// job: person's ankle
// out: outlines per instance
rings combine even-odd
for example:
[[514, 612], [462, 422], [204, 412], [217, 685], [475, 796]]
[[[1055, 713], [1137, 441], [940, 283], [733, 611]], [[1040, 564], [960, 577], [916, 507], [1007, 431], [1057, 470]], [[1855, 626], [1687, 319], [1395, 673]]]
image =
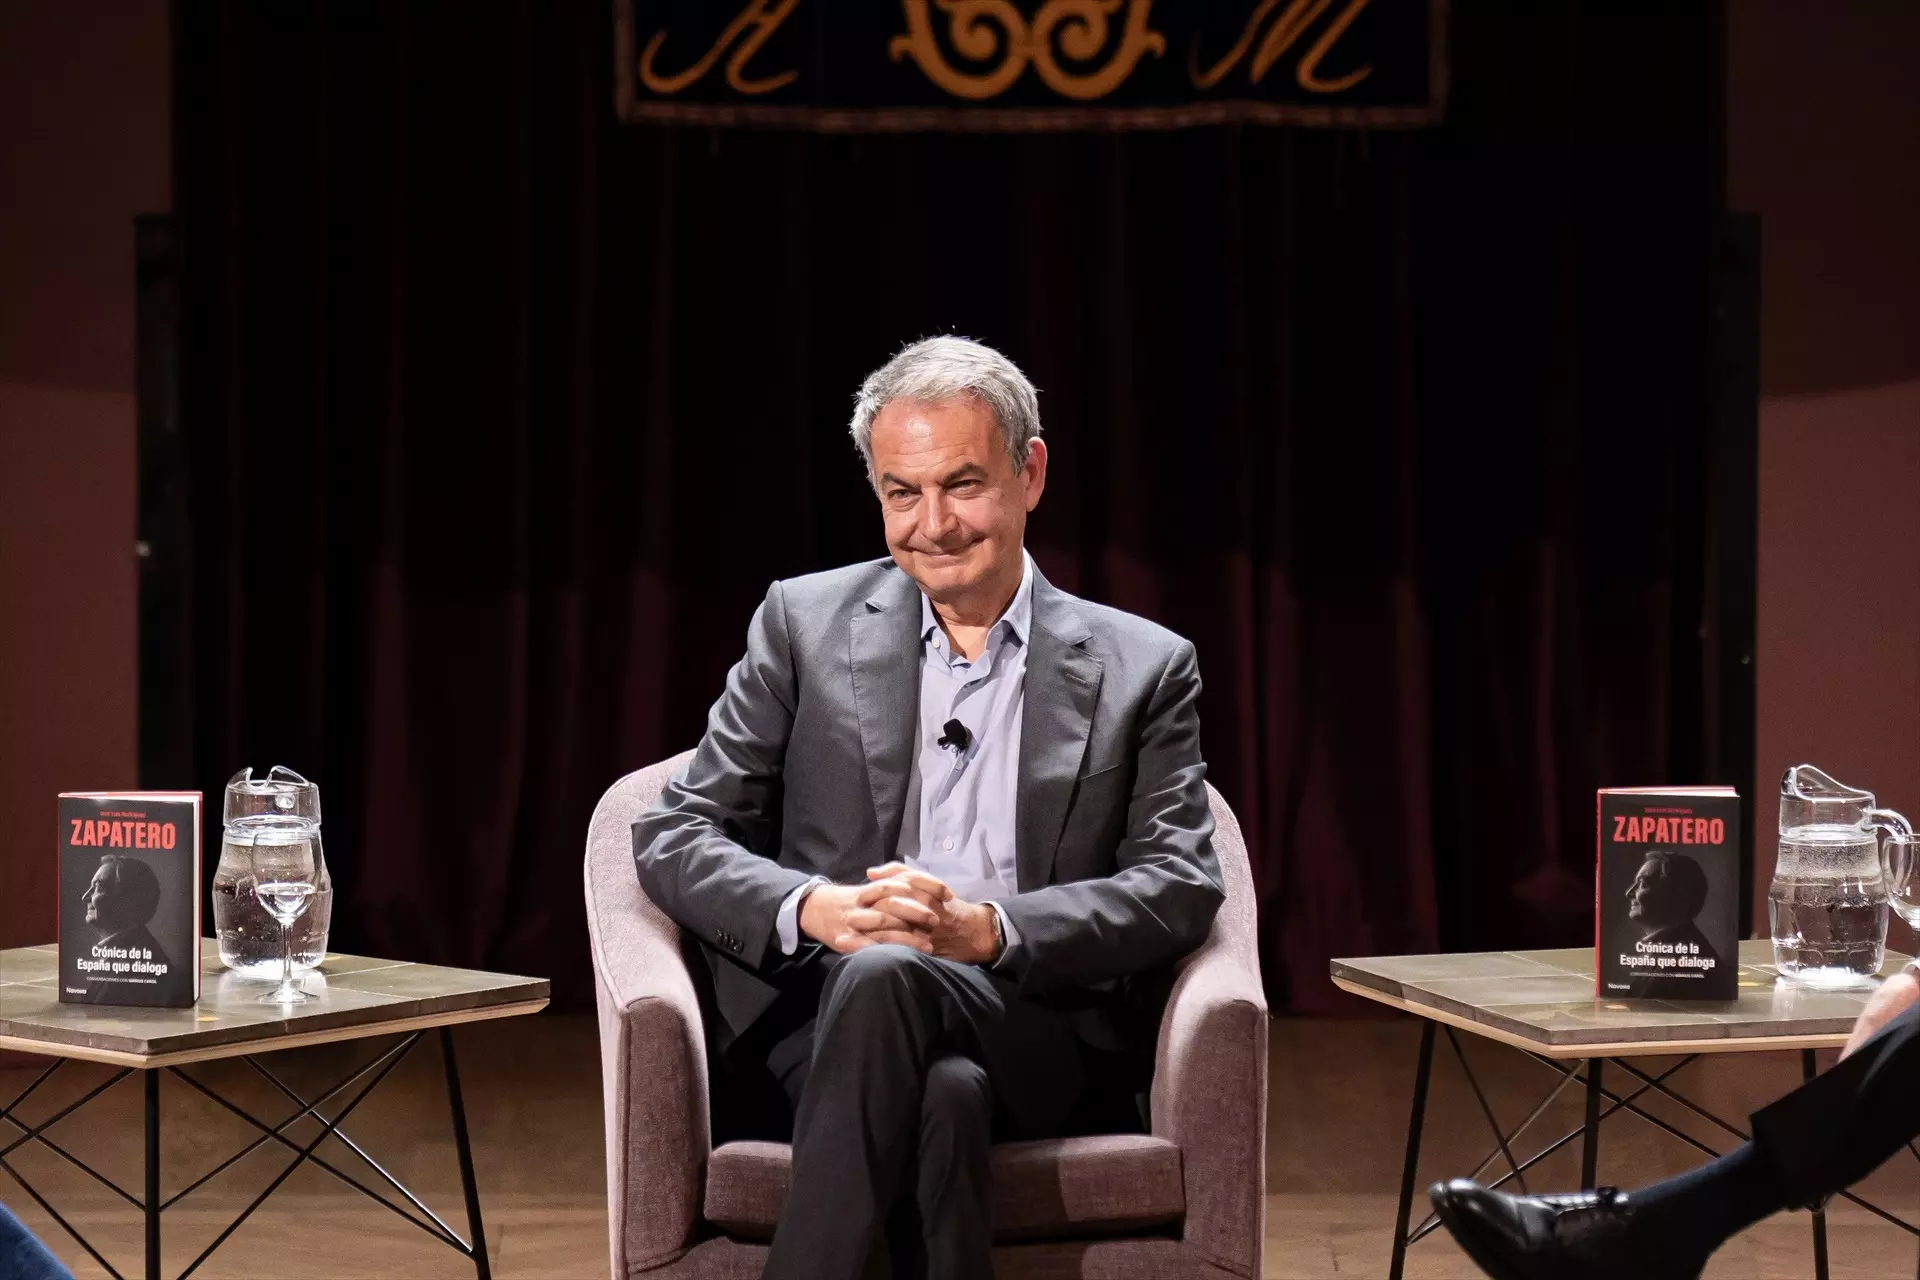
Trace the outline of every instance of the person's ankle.
[[1746, 1142], [1708, 1164], [1628, 1193], [1633, 1210], [1636, 1240], [1655, 1250], [1648, 1259], [1667, 1254], [1678, 1255], [1698, 1270], [1727, 1239], [1788, 1205], [1776, 1170], [1761, 1148]]

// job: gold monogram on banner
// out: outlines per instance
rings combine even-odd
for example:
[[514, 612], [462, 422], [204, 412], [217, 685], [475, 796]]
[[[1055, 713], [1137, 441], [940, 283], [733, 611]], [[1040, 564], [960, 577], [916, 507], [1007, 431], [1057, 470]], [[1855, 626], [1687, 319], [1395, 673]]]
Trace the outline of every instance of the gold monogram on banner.
[[622, 121], [784, 126], [840, 131], [1168, 128], [1228, 121], [1325, 126], [1406, 127], [1437, 123], [1445, 113], [1445, 0], [1079, 0], [615, 0], [616, 110]]
[[[1370, 65], [1357, 68], [1344, 77], [1323, 80], [1318, 73], [1320, 65], [1370, 0], [1349, 0], [1341, 11], [1325, 28], [1296, 64], [1296, 80], [1302, 88], [1314, 93], [1337, 94], [1353, 87], [1373, 73]], [[1272, 67], [1328, 10], [1333, 0], [1291, 0], [1286, 9], [1274, 17], [1248, 67], [1248, 80], [1257, 85]], [[1192, 84], [1201, 89], [1210, 89], [1241, 64], [1279, 0], [1262, 0], [1248, 19], [1241, 35], [1227, 55], [1204, 73], [1195, 61], [1190, 72]]]
[[[1164, 55], [1167, 40], [1147, 26], [1152, 0], [1124, 0], [1125, 17], [1117, 47], [1109, 51], [1110, 22], [1123, 0], [1047, 0], [1029, 22], [1009, 0], [936, 0], [947, 16], [949, 41], [961, 55], [976, 64], [999, 62], [980, 73], [956, 70], [945, 57], [936, 38], [927, 0], [902, 0], [908, 31], [892, 40], [888, 49], [894, 61], [910, 56], [933, 83], [957, 97], [979, 102], [999, 96], [1015, 83], [1030, 64], [1053, 92], [1078, 102], [1106, 97], [1126, 79], [1143, 54]], [[1053, 51], [1056, 38], [1067, 57], [1084, 66], [1107, 54], [1106, 63], [1079, 75], [1061, 66]]]
[[657, 69], [656, 60], [667, 35], [664, 30], [653, 33], [641, 55], [637, 72], [643, 85], [654, 94], [670, 97], [707, 76], [723, 53], [733, 50], [724, 74], [728, 87], [741, 95], [761, 95], [796, 81], [798, 72], [792, 71], [757, 79], [747, 79], [744, 67], [788, 17], [800, 0], [749, 0], [698, 61], [677, 74], [663, 74]]

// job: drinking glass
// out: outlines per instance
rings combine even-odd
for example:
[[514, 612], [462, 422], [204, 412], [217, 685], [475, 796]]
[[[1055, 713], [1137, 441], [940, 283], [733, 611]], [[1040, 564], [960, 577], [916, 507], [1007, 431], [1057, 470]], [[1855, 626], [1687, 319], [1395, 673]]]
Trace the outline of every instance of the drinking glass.
[[1890, 905], [1896, 914], [1912, 928], [1920, 932], [1920, 833], [1889, 832], [1882, 847]]
[[285, 843], [266, 843], [255, 840], [247, 846], [255, 899], [280, 926], [282, 962], [280, 982], [272, 992], [260, 998], [260, 1002], [287, 1005], [309, 1002], [317, 998], [303, 990], [292, 974], [291, 926], [307, 908], [317, 889], [317, 868], [320, 864], [320, 836], [316, 829], [307, 838]]

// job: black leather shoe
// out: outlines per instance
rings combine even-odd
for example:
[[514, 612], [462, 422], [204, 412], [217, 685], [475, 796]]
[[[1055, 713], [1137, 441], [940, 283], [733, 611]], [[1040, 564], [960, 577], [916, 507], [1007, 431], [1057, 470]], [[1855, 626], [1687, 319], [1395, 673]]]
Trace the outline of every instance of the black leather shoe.
[[1661, 1241], [1642, 1238], [1649, 1233], [1635, 1230], [1635, 1209], [1626, 1193], [1610, 1188], [1574, 1194], [1549, 1196], [1512, 1196], [1482, 1188], [1468, 1180], [1458, 1179], [1430, 1187], [1430, 1198], [1439, 1217], [1464, 1251], [1493, 1280], [1698, 1280], [1700, 1267], [1673, 1257]]

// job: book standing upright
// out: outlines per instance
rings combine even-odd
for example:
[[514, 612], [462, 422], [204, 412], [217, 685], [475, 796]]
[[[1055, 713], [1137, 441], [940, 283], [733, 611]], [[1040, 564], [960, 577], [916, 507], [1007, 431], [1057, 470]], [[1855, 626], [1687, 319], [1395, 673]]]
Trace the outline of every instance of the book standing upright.
[[78, 792], [59, 795], [59, 1001], [70, 1003], [175, 1007], [194, 1005], [200, 994], [202, 796], [196, 792]]
[[1641, 997], [1699, 1000], [1732, 1000], [1737, 994], [1740, 842], [1738, 795], [1729, 787], [1666, 788], [1602, 789], [1597, 796], [1595, 995], [1600, 998]]

